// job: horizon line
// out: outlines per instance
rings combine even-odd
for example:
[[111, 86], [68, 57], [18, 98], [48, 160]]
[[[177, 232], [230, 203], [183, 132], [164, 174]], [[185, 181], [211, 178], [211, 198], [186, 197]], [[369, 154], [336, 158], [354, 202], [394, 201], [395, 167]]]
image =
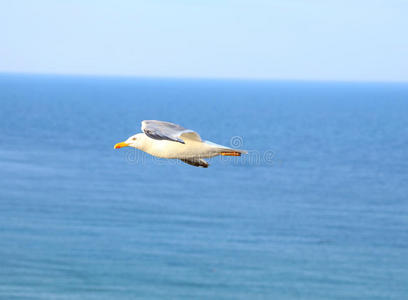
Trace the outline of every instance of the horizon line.
[[335, 79], [322, 79], [314, 78], [316, 79], [293, 78], [275, 78], [253, 77], [222, 77], [192, 76], [189, 77], [185, 76], [154, 76], [150, 75], [110, 74], [75, 73], [64, 73], [30, 72], [0, 71], [0, 76], [4, 75], [19, 76], [17, 75], [28, 76], [33, 76], [72, 77], [95, 78], [101, 79], [103, 78], [142, 79], [146, 79], [150, 80], [154, 79], [163, 80], [197, 80], [220, 81], [241, 81], [272, 82], [302, 82], [338, 83], [358, 84], [360, 83], [371, 84], [408, 84], [408, 81], [396, 80], [357, 80]]

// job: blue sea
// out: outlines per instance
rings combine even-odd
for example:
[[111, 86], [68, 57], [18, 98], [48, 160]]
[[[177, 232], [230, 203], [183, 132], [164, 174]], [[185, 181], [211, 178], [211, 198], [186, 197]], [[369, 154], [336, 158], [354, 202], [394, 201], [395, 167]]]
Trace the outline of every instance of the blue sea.
[[[0, 299], [322, 299], [408, 299], [408, 84], [219, 80], [156, 79], [18, 75], [2, 74], [0, 81]], [[216, 143], [248, 150], [249, 154], [241, 157], [220, 157], [209, 159], [209, 169], [192, 167], [177, 161], [158, 159], [131, 148], [112, 149], [115, 144], [140, 131], [140, 123], [144, 118], [170, 121], [195, 130], [205, 139]]]

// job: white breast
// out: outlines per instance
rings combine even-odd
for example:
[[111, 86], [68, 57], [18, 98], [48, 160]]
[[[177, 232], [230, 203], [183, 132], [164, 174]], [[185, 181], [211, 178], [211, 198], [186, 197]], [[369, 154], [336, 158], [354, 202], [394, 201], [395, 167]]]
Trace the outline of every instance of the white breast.
[[206, 158], [215, 156], [217, 154], [211, 146], [205, 143], [191, 140], [185, 139], [185, 144], [177, 142], [164, 140], [160, 140], [152, 139], [146, 136], [143, 147], [139, 149], [151, 155], [162, 158], [196, 158], [194, 157]]

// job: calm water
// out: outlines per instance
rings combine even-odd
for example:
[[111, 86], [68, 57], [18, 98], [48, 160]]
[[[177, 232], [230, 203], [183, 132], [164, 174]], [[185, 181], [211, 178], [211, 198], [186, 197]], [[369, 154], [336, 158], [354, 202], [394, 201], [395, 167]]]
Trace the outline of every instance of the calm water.
[[[370, 84], [120, 79], [0, 75], [0, 299], [407, 299], [408, 291], [408, 84]], [[240, 144], [251, 153], [245, 158], [212, 158], [208, 169], [197, 168], [172, 161], [156, 159], [130, 149], [114, 150], [112, 145], [139, 131], [142, 119], [155, 119], [172, 121], [198, 131], [203, 138], [225, 145]]]

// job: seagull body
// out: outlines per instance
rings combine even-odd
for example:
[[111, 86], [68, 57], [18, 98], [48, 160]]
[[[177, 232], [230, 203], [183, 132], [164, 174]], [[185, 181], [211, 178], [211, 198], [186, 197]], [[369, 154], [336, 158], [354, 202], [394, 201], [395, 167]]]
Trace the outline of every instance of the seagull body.
[[199, 167], [207, 167], [210, 165], [202, 158], [210, 158], [218, 155], [231, 156], [239, 156], [248, 152], [242, 150], [234, 149], [207, 141], [203, 141], [197, 132], [173, 123], [154, 120], [146, 120], [142, 122], [142, 128], [143, 133], [139, 133], [130, 137], [124, 142], [118, 143], [113, 147], [116, 149], [128, 146], [135, 148], [157, 157], [171, 159], [179, 159], [188, 164]]

